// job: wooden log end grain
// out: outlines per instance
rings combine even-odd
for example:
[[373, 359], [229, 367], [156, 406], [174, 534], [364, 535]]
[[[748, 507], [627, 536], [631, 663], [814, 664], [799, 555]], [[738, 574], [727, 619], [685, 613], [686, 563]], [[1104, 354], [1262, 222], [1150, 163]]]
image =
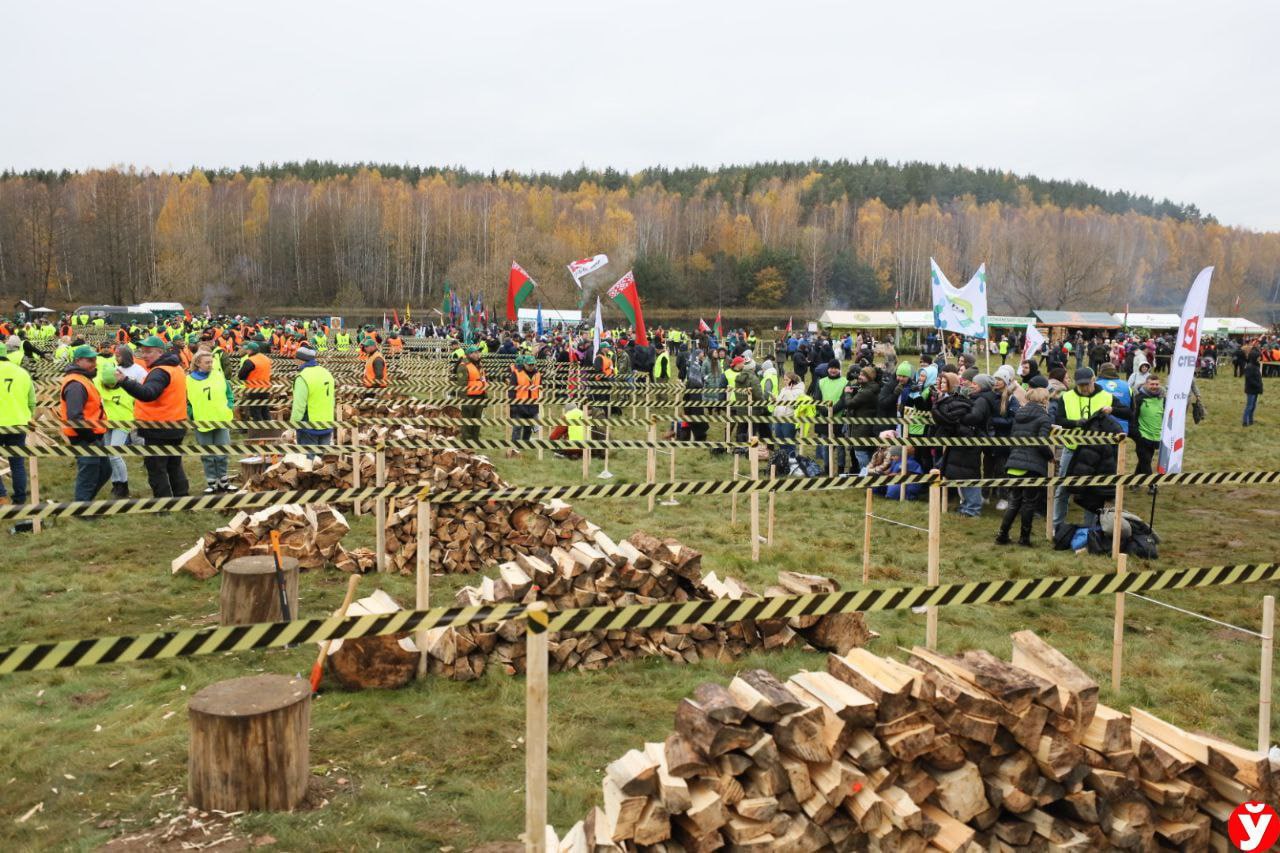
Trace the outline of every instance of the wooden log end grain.
[[[269, 555], [251, 555], [230, 560], [222, 566], [220, 596], [220, 625], [231, 625], [283, 621], [273, 557]], [[299, 563], [296, 558], [285, 556], [280, 562], [285, 579], [290, 615], [295, 619], [298, 615], [298, 597]]]
[[197, 692], [189, 702], [190, 739], [188, 796], [192, 805], [203, 810], [242, 811], [288, 811], [298, 806], [306, 796], [309, 777], [309, 751], [310, 685], [306, 679], [279, 675], [256, 675], [218, 682]]

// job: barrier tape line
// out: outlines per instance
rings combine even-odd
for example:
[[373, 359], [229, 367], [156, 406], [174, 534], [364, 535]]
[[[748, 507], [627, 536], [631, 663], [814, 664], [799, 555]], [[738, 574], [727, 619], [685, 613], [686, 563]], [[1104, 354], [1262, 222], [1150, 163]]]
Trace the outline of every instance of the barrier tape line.
[[482, 490], [436, 489], [423, 484], [278, 491], [246, 492], [218, 495], [13, 505], [0, 506], [0, 520], [72, 518], [175, 512], [257, 509], [288, 504], [342, 504], [382, 497], [448, 503], [574, 500], [601, 498], [694, 495], [718, 495], [859, 490], [891, 485], [936, 483], [945, 487], [1024, 487], [1057, 485], [1069, 488], [1160, 485], [1280, 484], [1280, 471], [1238, 472], [1186, 472], [1174, 474], [1141, 474], [945, 480], [925, 474], [854, 477], [783, 478], [754, 480], [647, 482], [561, 486], [515, 486]]
[[[566, 450], [579, 449], [602, 450], [635, 450], [676, 448], [720, 450], [745, 449], [751, 446], [795, 446], [797, 440], [760, 438], [750, 442], [701, 440], [589, 439], [581, 441], [541, 439], [510, 440], [504, 439], [464, 439], [442, 436], [437, 438], [388, 439], [378, 445], [359, 445], [275, 443], [184, 444], [168, 445], [49, 445], [0, 448], [0, 458], [206, 456], [284, 454], [342, 455], [346, 453], [375, 452], [380, 449], [427, 450], [458, 448], [495, 451], [521, 449]], [[825, 446], [850, 447], [963, 446], [995, 447], [1012, 446], [1061, 446], [1068, 440], [1052, 436], [1048, 438], [929, 438], [909, 437], [839, 438], [811, 437], [805, 441]], [[1105, 434], [1101, 437], [1070, 436], [1069, 441], [1076, 445], [1117, 444], [1116, 434]]]
[[490, 624], [524, 616], [527, 632], [580, 632], [600, 630], [640, 630], [693, 624], [726, 623], [840, 613], [908, 610], [912, 608], [1005, 603], [1257, 583], [1280, 579], [1280, 563], [1260, 563], [1123, 573], [1111, 573], [849, 590], [833, 593], [766, 598], [722, 599], [541, 612], [518, 603], [397, 612], [390, 614], [202, 628], [144, 634], [31, 643], [0, 649], [0, 675], [275, 648], [309, 642], [392, 634], [439, 627]]

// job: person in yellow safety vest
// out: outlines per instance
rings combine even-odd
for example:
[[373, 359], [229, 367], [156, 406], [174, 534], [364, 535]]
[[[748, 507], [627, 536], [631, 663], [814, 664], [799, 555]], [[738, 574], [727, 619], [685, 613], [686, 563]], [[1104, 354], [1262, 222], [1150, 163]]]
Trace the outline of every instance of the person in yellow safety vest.
[[[212, 353], [202, 349], [193, 357], [191, 374], [186, 377], [188, 418], [200, 422], [229, 423], [233, 419], [234, 399], [231, 387], [223, 372], [212, 367], [215, 361]], [[200, 456], [206, 482], [205, 495], [234, 491], [228, 476], [228, 457], [224, 455], [212, 456]], [[196, 428], [197, 444], [204, 446], [230, 444], [230, 431], [228, 427], [202, 426]]]
[[328, 337], [322, 330], [318, 330], [313, 337], [314, 347], [317, 353], [322, 353], [328, 350]]
[[[102, 399], [104, 413], [107, 421], [134, 422], [134, 398], [116, 384], [117, 375], [124, 375], [137, 381], [145, 381], [147, 370], [134, 363], [132, 351], [127, 345], [116, 345], [108, 342], [103, 344], [99, 352], [97, 373], [94, 382]], [[125, 459], [119, 456], [110, 458], [112, 497], [125, 500], [130, 497], [128, 486], [128, 468]], [[131, 434], [129, 427], [109, 426], [104, 436], [104, 445], [109, 447], [126, 446], [132, 443]], [[106, 385], [108, 376], [112, 376], [111, 387]]]
[[672, 378], [672, 361], [671, 356], [667, 349], [663, 348], [658, 353], [655, 359], [652, 370], [652, 378], [654, 382], [669, 382]]
[[106, 323], [106, 319], [103, 317], [97, 317], [92, 320], [92, 326], [96, 329], [101, 329], [105, 328]]
[[[1074, 388], [1063, 393], [1058, 402], [1055, 419], [1056, 425], [1064, 429], [1089, 429], [1091, 421], [1099, 415], [1110, 415], [1121, 420], [1130, 420], [1131, 412], [1129, 407], [1117, 405], [1112, 394], [1098, 387], [1093, 369], [1081, 366], [1074, 372]], [[1055, 529], [1066, 520], [1070, 495], [1065, 487], [1059, 486], [1055, 493], [1053, 512]], [[1075, 456], [1079, 449], [1075, 443], [1063, 442], [1063, 449], [1058, 474], [1070, 475]], [[1091, 513], [1086, 511], [1084, 520], [1088, 526], [1092, 524]], [[1109, 471], [1089, 471], [1090, 474], [1113, 473]], [[1113, 445], [1110, 449], [1114, 455], [1115, 449]]]
[[[461, 405], [462, 418], [479, 419], [483, 414], [483, 401], [487, 393], [488, 380], [481, 362], [481, 352], [479, 346], [472, 344], [464, 347], [464, 359], [459, 362], [455, 370], [455, 378], [464, 399], [473, 402]], [[462, 426], [461, 437], [465, 440], [478, 440], [480, 436], [480, 426], [476, 424]]]
[[23, 340], [16, 335], [11, 335], [6, 341], [6, 350], [4, 358], [16, 365], [21, 365], [24, 354]]
[[[567, 426], [558, 426], [553, 429], [550, 436], [551, 440], [566, 440], [570, 443], [580, 445], [587, 440], [587, 431], [584, 413], [578, 403], [569, 403], [564, 412], [564, 418]], [[579, 448], [561, 448], [554, 451], [556, 455], [565, 458], [581, 458], [583, 450]]]
[[351, 345], [351, 337], [350, 333], [344, 331], [340, 331], [335, 334], [335, 349], [339, 352], [346, 352], [350, 351]]
[[[294, 382], [293, 399], [290, 420], [297, 422], [303, 421], [313, 423], [333, 423], [336, 413], [335, 380], [330, 371], [318, 364], [316, 351], [304, 346], [297, 349], [293, 356], [302, 364]], [[298, 428], [296, 432], [298, 444], [332, 445], [334, 430], [330, 428]]]
[[780, 382], [778, 372], [772, 360], [766, 358], [762, 364], [761, 385], [762, 398], [766, 402], [768, 411], [772, 414], [775, 409], [774, 403], [780, 389]]
[[59, 343], [55, 350], [54, 356], [54, 360], [60, 362], [65, 362], [69, 361], [71, 352], [73, 348], [69, 337], [65, 336], [59, 340]]
[[724, 370], [722, 374], [726, 384], [726, 402], [732, 404], [736, 402], [737, 397], [735, 388], [737, 377], [745, 361], [744, 357], [738, 356], [732, 360], [729, 367]]
[[[818, 383], [821, 400], [829, 413], [836, 403], [841, 399], [845, 388], [849, 383], [841, 374], [839, 362], [833, 359], [827, 365], [827, 376], [821, 378]], [[839, 446], [835, 448], [836, 458], [836, 472], [844, 470], [847, 456], [845, 446]], [[830, 471], [828, 454], [832, 451], [828, 445], [819, 445], [818, 450], [819, 460], [824, 470]], [[837, 428], [833, 430], [834, 437], [840, 437], [841, 431]]]
[[[36, 405], [35, 387], [31, 376], [16, 362], [6, 358], [0, 360], [0, 427], [27, 427], [31, 422]], [[25, 504], [28, 497], [28, 472], [25, 458], [17, 456], [8, 459], [12, 480], [12, 503]], [[26, 432], [0, 433], [0, 447], [19, 448], [26, 445]], [[0, 478], [0, 504], [11, 503], [3, 482]], [[23, 530], [30, 530], [30, 523], [19, 526]]]
[[1009, 351], [1009, 342], [1007, 336], [1002, 336], [999, 342], [998, 347], [999, 354], [1001, 358], [1001, 363], [1004, 364], [1007, 358]]

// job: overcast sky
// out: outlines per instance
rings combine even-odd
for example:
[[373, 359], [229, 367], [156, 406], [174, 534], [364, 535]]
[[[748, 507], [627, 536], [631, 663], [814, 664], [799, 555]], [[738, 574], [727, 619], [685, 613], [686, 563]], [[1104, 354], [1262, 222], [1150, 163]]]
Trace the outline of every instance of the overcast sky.
[[887, 2], [751, 2], [588, 0], [581, 2], [279, 2], [275, 0], [196, 2], [5, 0], [0, 6], [0, 168], [82, 168], [127, 163], [163, 170], [312, 158], [559, 171], [582, 165], [635, 170], [650, 165], [713, 165], [771, 159], [883, 157], [1000, 168], [1192, 202], [1228, 224], [1280, 231], [1280, 73], [1275, 46], [1280, 5], [1272, 2]]

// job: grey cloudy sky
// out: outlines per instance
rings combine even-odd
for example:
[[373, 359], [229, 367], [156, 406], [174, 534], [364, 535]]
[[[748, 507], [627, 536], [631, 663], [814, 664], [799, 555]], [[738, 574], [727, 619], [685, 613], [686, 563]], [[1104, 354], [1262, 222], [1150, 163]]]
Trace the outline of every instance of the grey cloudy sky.
[[584, 164], [622, 168], [836, 157], [939, 161], [1078, 180], [1197, 204], [1229, 224], [1280, 231], [1280, 69], [1274, 56], [1280, 4], [1269, 2], [878, 2], [709, 2], [686, 0], [547, 2], [173, 2], [6, 0], [0, 7], [0, 168], [81, 168], [122, 163], [167, 170], [310, 158], [561, 171]]

